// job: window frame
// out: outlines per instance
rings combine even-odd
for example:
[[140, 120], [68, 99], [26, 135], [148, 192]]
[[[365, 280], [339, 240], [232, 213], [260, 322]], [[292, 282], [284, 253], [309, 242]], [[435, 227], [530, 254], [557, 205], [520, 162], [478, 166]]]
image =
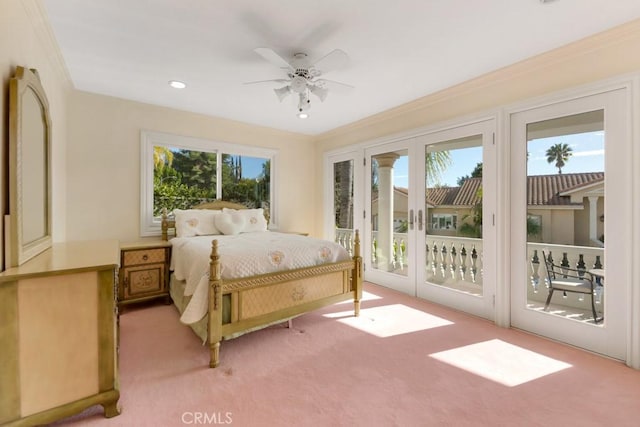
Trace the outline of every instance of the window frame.
[[[454, 213], [432, 213], [431, 216], [431, 230], [457, 230], [457, 223], [458, 225], [457, 217], [458, 215]], [[451, 228], [446, 229], [446, 222], [449, 217], [451, 218]], [[444, 227], [440, 227], [440, 223], [441, 219], [444, 223]], [[435, 219], [438, 219], [437, 223], [434, 222]], [[436, 225], [436, 227], [433, 226]]]
[[[153, 217], [153, 199], [154, 195], [153, 180], [154, 167], [153, 160], [153, 146], [163, 146], [198, 151], [203, 151], [217, 154], [217, 165], [222, 165], [222, 154], [264, 158], [270, 160], [270, 214], [269, 229], [278, 229], [278, 213], [276, 191], [276, 167], [278, 150], [210, 140], [158, 132], [141, 130], [140, 157], [141, 170], [140, 181], [140, 237], [161, 236], [161, 220]], [[222, 167], [216, 167], [216, 199], [222, 199]]]

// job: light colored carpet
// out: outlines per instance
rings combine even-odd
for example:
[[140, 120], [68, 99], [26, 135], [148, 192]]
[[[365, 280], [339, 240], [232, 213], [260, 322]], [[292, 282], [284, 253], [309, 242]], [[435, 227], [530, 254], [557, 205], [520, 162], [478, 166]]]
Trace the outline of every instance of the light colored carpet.
[[294, 319], [292, 330], [278, 325], [221, 344], [221, 365], [215, 369], [208, 369], [208, 350], [187, 327], [180, 324], [174, 306], [152, 305], [129, 309], [121, 315], [120, 365], [121, 415], [111, 419], [103, 419], [101, 407], [92, 408], [58, 425], [137, 426], [167, 426], [227, 424], [242, 426], [638, 426], [640, 421], [640, 372], [599, 356], [516, 331], [496, 327], [492, 323], [367, 283], [361, 318], [352, 318], [352, 304], [338, 304]]

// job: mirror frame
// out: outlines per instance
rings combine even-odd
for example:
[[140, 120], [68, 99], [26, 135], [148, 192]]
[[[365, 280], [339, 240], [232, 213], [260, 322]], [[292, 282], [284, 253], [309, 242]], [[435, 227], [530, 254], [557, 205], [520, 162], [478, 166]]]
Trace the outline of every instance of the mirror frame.
[[[51, 149], [51, 124], [48, 100], [36, 70], [18, 66], [14, 77], [10, 79], [9, 86], [9, 214], [5, 218], [5, 268], [19, 266], [52, 246]], [[24, 147], [28, 144], [41, 144], [44, 155], [44, 176], [46, 181], [43, 186], [44, 202], [44, 212], [38, 216], [44, 219], [45, 228], [44, 234], [28, 242], [23, 241], [24, 229], [30, 225], [24, 223], [24, 200], [34, 195], [24, 193], [23, 179], [30, 173], [22, 166], [30, 163], [23, 158], [25, 152]], [[24, 97], [29, 91], [33, 93], [40, 105], [42, 114], [41, 118], [44, 131], [43, 141], [28, 141], [23, 129], [31, 124], [30, 120], [37, 120], [37, 118], [27, 117], [24, 107]]]

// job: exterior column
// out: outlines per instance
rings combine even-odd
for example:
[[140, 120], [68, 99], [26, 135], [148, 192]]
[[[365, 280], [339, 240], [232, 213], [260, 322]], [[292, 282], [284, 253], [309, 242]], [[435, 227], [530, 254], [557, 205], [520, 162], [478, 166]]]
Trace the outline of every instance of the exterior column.
[[598, 219], [597, 212], [597, 208], [598, 196], [588, 196], [589, 204], [589, 237], [591, 241], [598, 241], [597, 232], [597, 223]]
[[377, 263], [377, 268], [384, 271], [390, 271], [394, 268], [392, 264], [393, 258], [393, 230], [394, 193], [393, 174], [393, 166], [399, 155], [390, 152], [380, 155], [374, 157], [378, 163], [378, 220], [377, 251], [376, 255]]

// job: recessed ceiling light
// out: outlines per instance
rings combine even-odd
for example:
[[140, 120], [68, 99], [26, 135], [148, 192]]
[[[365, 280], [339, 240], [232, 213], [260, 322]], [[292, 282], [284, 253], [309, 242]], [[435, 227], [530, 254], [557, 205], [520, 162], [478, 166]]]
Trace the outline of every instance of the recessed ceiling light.
[[175, 80], [171, 80], [170, 79], [169, 84], [172, 88], [178, 89], [182, 89], [186, 88], [186, 84], [184, 82]]
[[297, 112], [297, 117], [301, 119], [305, 119], [309, 117], [309, 114], [305, 112], [299, 112], [298, 114]]

